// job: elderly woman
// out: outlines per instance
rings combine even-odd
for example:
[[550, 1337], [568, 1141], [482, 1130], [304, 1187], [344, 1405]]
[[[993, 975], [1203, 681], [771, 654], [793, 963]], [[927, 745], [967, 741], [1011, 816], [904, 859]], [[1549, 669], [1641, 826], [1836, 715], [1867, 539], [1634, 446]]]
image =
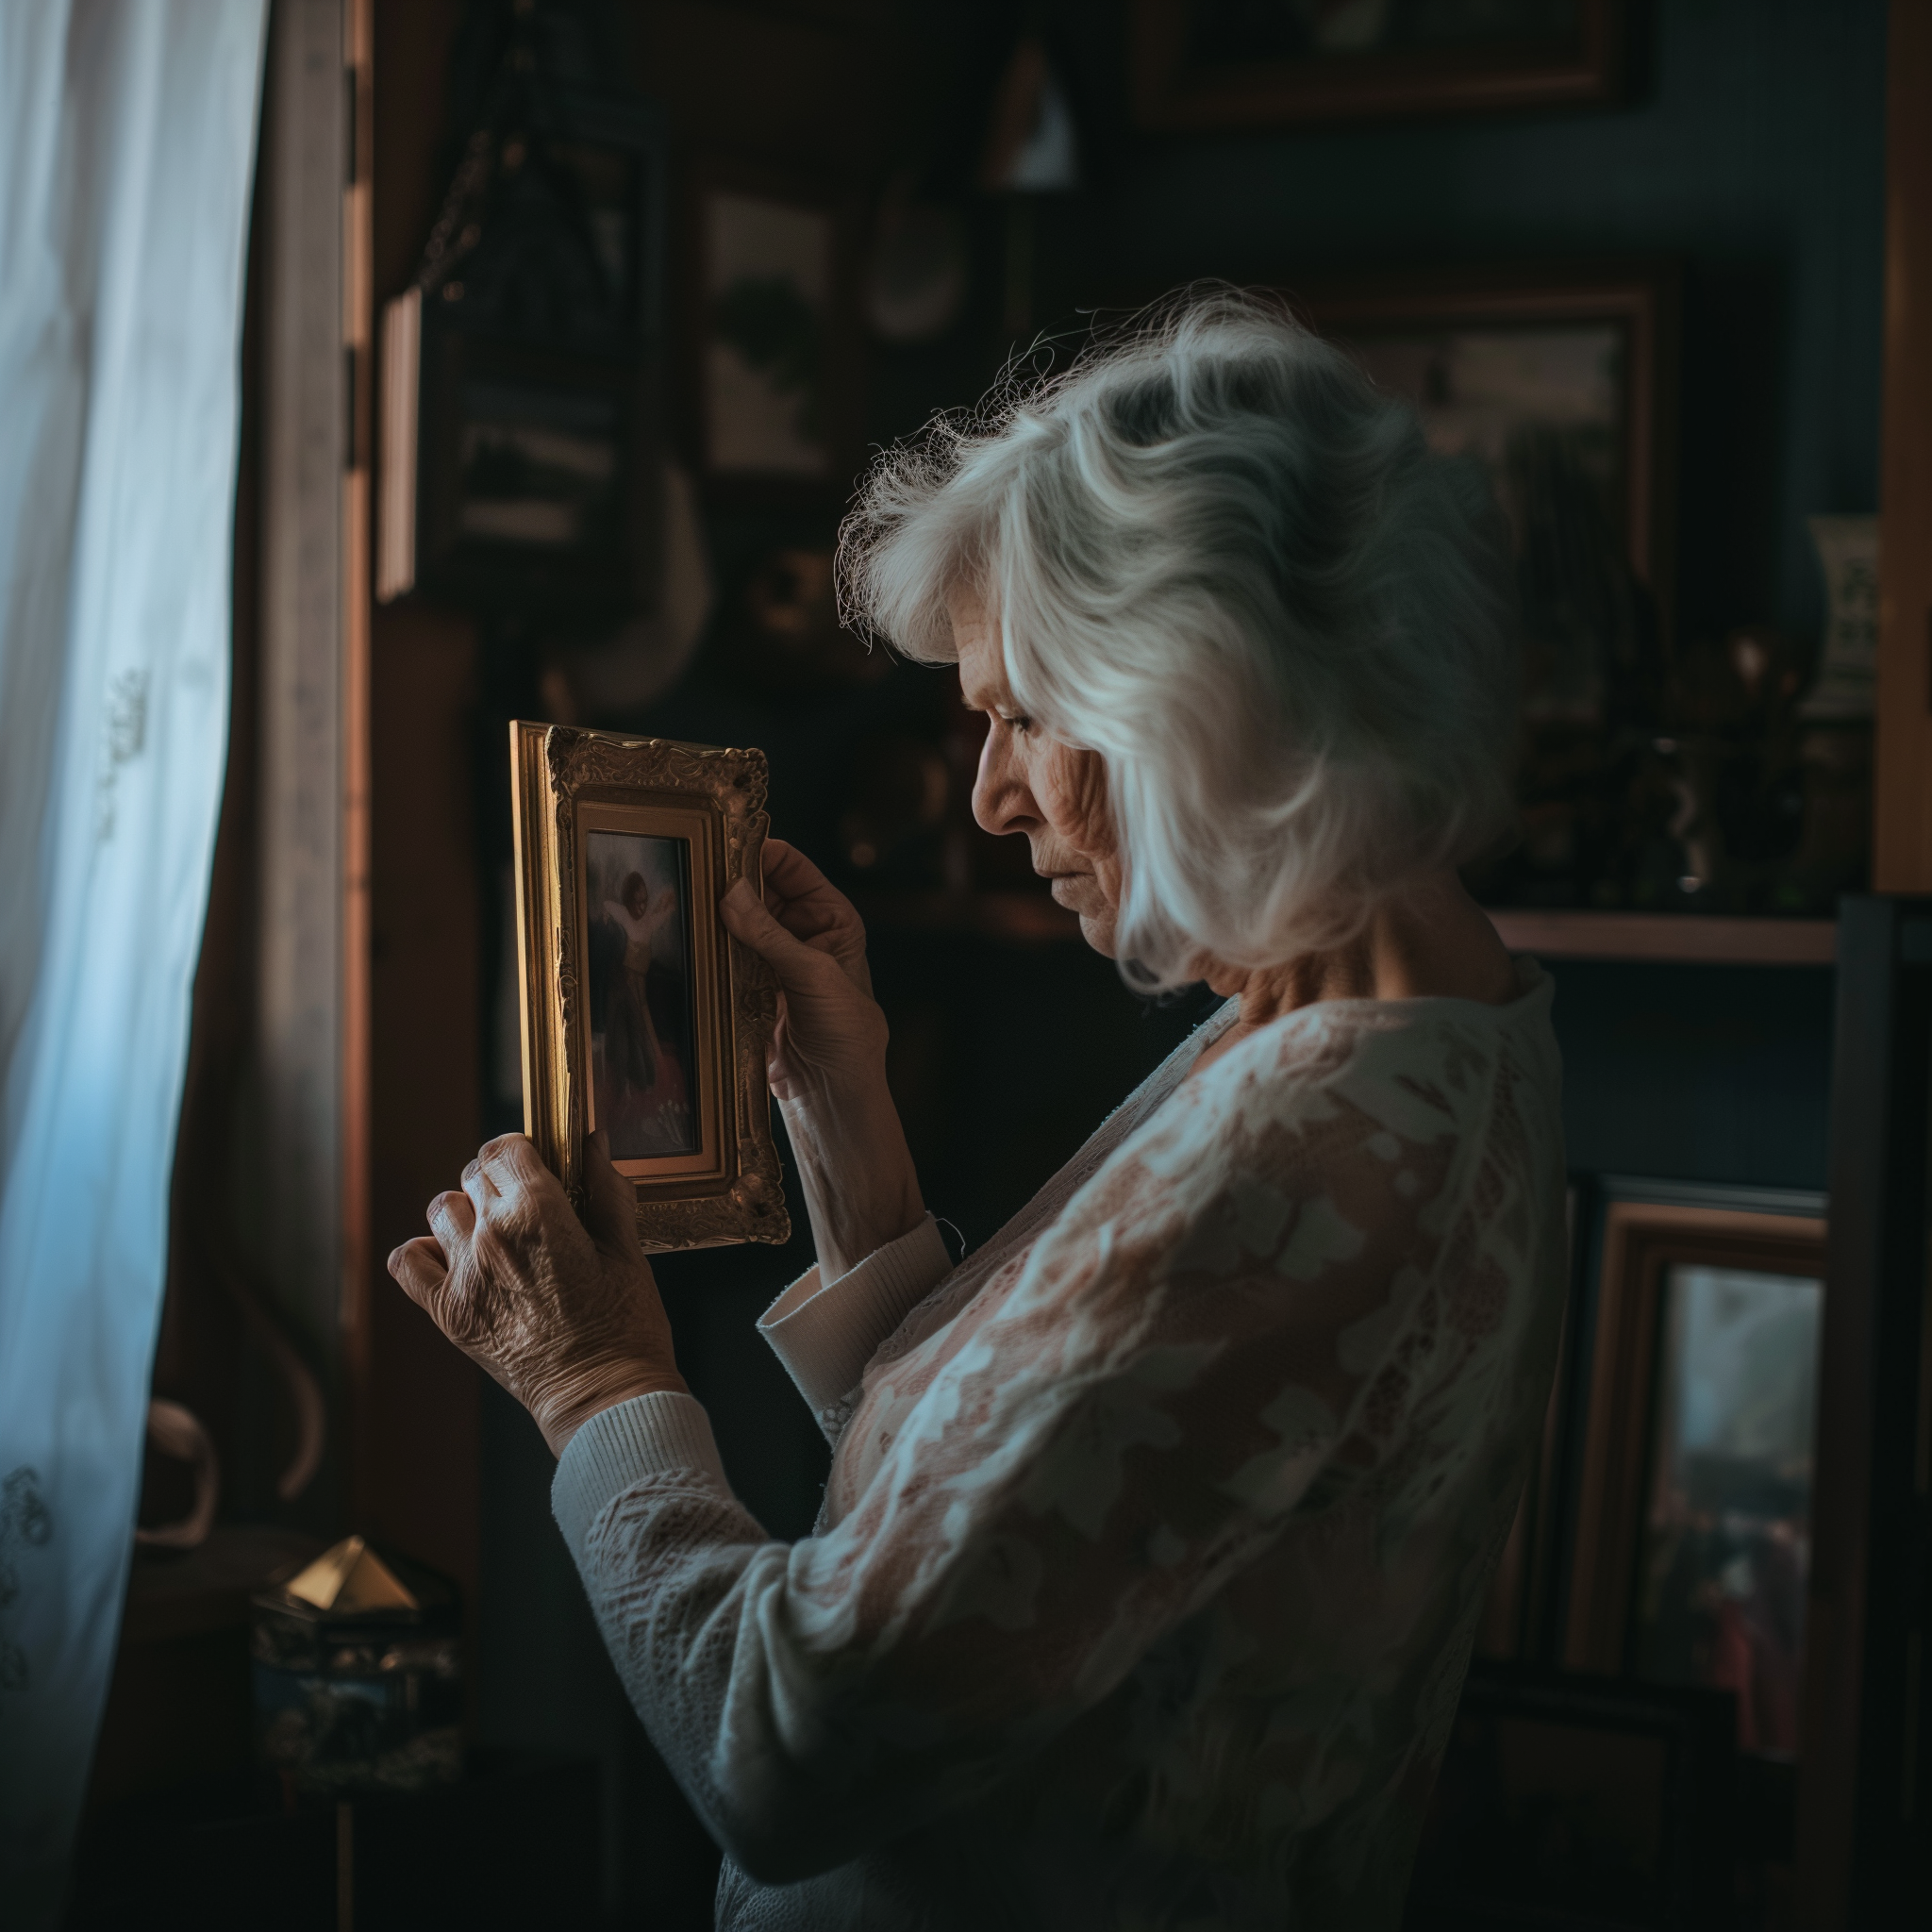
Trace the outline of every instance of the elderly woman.
[[[553, 1503], [612, 1655], [653, 1740], [725, 1852], [717, 1922], [731, 1927], [1393, 1926], [1491, 1573], [1514, 1513], [1552, 1371], [1563, 1272], [1563, 1164], [1548, 982], [1507, 957], [1455, 871], [1505, 820], [1512, 652], [1493, 514], [1466, 473], [1429, 455], [1413, 416], [1331, 349], [1260, 305], [1223, 295], [1095, 350], [1066, 375], [881, 460], [845, 529], [844, 581], [856, 615], [918, 660], [957, 660], [966, 700], [990, 718], [973, 808], [988, 830], [1024, 836], [1055, 897], [1141, 990], [1205, 981], [1227, 1000], [988, 1245], [954, 1268], [927, 1215], [884, 1078], [885, 1034], [853, 908], [793, 850], [770, 846], [765, 904], [736, 887], [724, 921], [777, 970], [785, 1004], [770, 1063], [819, 1257], [759, 1324], [835, 1445], [818, 1532], [791, 1545], [771, 1540], [732, 1496], [608, 1163], [585, 1227], [521, 1139], [488, 1145], [391, 1268], [451, 1336], [528, 1405], [559, 1458]], [[1050, 1069], [1009, 1067], [1016, 1105]]]

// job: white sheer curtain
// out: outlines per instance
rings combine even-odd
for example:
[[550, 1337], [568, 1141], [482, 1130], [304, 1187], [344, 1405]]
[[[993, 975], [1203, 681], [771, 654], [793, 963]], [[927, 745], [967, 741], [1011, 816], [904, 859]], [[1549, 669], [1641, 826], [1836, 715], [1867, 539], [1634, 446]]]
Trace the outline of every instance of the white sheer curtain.
[[0, 1917], [12, 1928], [53, 1924], [113, 1656], [129, 1564], [148, 1387], [163, 1277], [168, 1185], [226, 737], [231, 536], [239, 408], [238, 353], [265, 0], [0, 0]]

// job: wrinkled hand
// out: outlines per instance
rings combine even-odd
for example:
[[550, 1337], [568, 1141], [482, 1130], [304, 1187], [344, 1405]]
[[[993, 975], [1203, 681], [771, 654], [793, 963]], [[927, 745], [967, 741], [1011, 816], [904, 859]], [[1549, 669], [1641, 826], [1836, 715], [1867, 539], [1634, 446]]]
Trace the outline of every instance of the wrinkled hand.
[[782, 841], [768, 838], [764, 846], [764, 904], [745, 880], [737, 881], [721, 903], [721, 917], [731, 933], [772, 964], [780, 984], [779, 1017], [767, 1063], [771, 1089], [780, 1103], [851, 1092], [884, 1083], [887, 1022], [873, 996], [862, 923], [853, 906], [801, 852]]
[[880, 1246], [919, 1225], [924, 1211], [910, 1156], [886, 1078], [887, 1022], [872, 994], [863, 926], [853, 906], [801, 853], [780, 840], [764, 845], [764, 904], [744, 880], [736, 883], [720, 903], [721, 920], [736, 938], [768, 962], [779, 984], [779, 1015], [768, 1061], [768, 1074], [798, 1165], [823, 1279], [833, 1281]]
[[586, 1143], [589, 1207], [581, 1223], [560, 1185], [522, 1135], [506, 1135], [486, 1144], [463, 1172], [460, 1191], [439, 1194], [426, 1212], [432, 1234], [399, 1246], [389, 1257], [389, 1271], [444, 1334], [529, 1409], [555, 1455], [594, 1413], [636, 1394], [687, 1389], [676, 1370], [669, 1324], [637, 1235], [633, 1190], [609, 1162], [602, 1134]]

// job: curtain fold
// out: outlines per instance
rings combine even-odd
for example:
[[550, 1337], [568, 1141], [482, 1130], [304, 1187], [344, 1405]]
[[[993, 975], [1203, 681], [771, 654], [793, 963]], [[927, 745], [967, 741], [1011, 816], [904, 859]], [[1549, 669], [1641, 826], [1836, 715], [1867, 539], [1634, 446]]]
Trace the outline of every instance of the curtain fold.
[[114, 1653], [133, 1540], [148, 1389], [164, 1274], [168, 1188], [225, 749], [240, 332], [266, 0], [34, 0], [0, 6], [0, 1917], [21, 1928], [53, 1924]]

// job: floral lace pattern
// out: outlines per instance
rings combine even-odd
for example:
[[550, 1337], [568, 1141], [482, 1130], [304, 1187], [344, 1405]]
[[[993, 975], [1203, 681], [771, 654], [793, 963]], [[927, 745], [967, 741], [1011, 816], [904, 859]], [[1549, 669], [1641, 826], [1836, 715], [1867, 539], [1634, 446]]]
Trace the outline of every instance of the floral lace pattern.
[[1078, 1158], [1042, 1201], [921, 1305], [873, 1360], [841, 1435], [820, 1533], [786, 1546], [698, 1477], [654, 1474], [612, 1500], [591, 1526], [582, 1566], [608, 1642], [652, 1737], [727, 1851], [719, 1924], [739, 1926], [1393, 1926], [1487, 1585], [1514, 1510], [1548, 1390], [1564, 1284], [1563, 1162], [1549, 983], [1526, 965], [1519, 999], [1500, 1008], [1452, 1000], [1325, 1002], [1292, 1013], [1105, 1130], [1099, 1163]]

